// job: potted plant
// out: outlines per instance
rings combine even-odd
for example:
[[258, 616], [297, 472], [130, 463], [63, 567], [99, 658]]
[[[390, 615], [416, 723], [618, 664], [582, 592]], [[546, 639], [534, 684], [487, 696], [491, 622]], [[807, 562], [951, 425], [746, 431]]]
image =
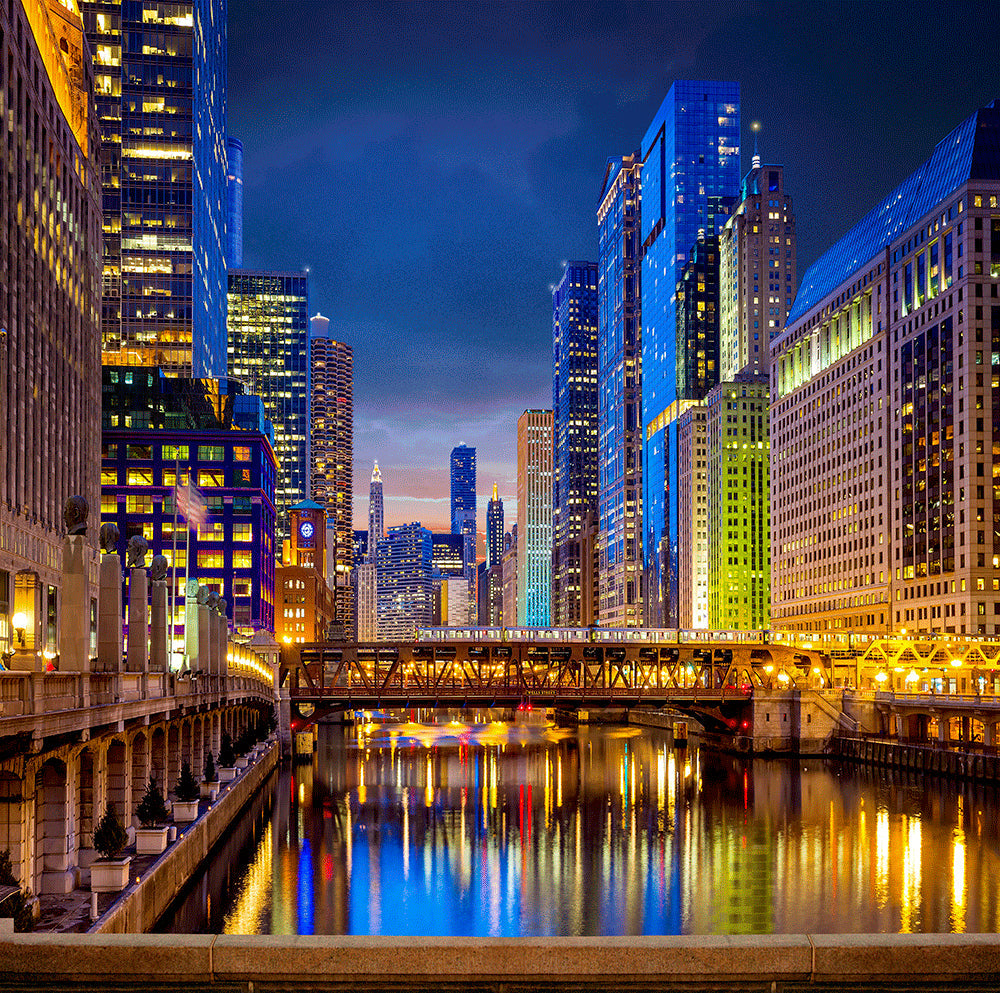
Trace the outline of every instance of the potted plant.
[[123, 859], [118, 857], [128, 842], [128, 837], [113, 805], [109, 800], [104, 813], [100, 819], [94, 832], [93, 844], [100, 856], [91, 866], [91, 891], [96, 892], [118, 892], [127, 886], [129, 879], [130, 856]]
[[236, 760], [232, 739], [228, 732], [224, 732], [221, 738], [220, 749], [218, 757], [219, 767], [219, 779], [221, 783], [231, 782], [236, 776], [236, 770], [235, 766]]
[[174, 821], [180, 823], [190, 822], [197, 819], [200, 794], [199, 786], [194, 777], [189, 762], [183, 761], [179, 778], [174, 791], [176, 798], [173, 804], [172, 811]]
[[200, 792], [202, 798], [214, 801], [218, 794], [219, 786], [219, 779], [216, 770], [214, 759], [210, 750], [206, 756], [203, 772], [203, 777], [204, 781], [200, 784]]
[[135, 812], [142, 826], [136, 830], [136, 851], [138, 855], [148, 854], [159, 855], [165, 850], [167, 843], [168, 828], [165, 824], [168, 814], [164, 798], [155, 778], [150, 777], [146, 790]]
[[245, 729], [239, 736], [236, 743], [235, 750], [238, 754], [235, 764], [236, 768], [240, 770], [246, 769], [249, 762], [248, 752], [252, 746], [252, 741], [248, 738], [248, 733]]

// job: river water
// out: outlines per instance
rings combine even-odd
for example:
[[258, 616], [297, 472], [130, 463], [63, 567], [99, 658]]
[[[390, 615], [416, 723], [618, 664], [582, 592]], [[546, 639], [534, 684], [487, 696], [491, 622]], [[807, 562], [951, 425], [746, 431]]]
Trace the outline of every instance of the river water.
[[280, 771], [159, 927], [174, 932], [426, 935], [568, 935], [850, 932], [996, 932], [1000, 927], [1000, 837], [997, 790], [828, 761], [747, 759], [697, 746], [676, 750], [665, 731], [615, 726], [561, 728], [546, 724], [492, 721], [470, 714], [467, 720], [434, 725], [373, 722], [357, 727], [321, 724], [313, 761]]

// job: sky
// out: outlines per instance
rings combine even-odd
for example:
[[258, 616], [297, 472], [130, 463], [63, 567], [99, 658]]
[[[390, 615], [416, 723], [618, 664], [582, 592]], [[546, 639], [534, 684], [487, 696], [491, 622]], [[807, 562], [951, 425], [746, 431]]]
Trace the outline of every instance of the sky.
[[759, 121], [761, 158], [785, 165], [785, 181], [795, 209], [799, 277], [844, 232], [930, 155], [936, 143], [979, 107], [1000, 96], [1000, 19], [990, 3], [535, 3], [351, 4], [308, 0], [229, 0], [228, 130], [244, 144], [244, 266], [310, 272], [310, 310], [329, 317], [331, 334], [354, 348], [355, 528], [366, 528], [371, 465], [378, 460], [384, 485], [386, 526], [417, 520], [434, 530], [448, 530], [450, 450], [461, 442], [478, 448], [479, 531], [494, 481], [505, 504], [507, 529], [516, 518], [516, 419], [526, 408], [551, 408], [551, 292], [567, 259], [597, 259], [596, 207], [606, 160], [635, 150], [674, 79], [735, 79], [741, 84], [742, 160], [745, 173], [752, 153], [751, 121]]

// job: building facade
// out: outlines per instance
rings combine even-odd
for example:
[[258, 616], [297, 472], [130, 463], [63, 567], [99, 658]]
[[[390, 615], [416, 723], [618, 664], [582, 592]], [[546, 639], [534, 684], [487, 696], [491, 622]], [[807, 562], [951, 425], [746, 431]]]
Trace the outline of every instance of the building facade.
[[432, 626], [434, 611], [434, 585], [432, 575], [432, 533], [417, 522], [389, 528], [388, 533], [379, 544], [376, 552], [378, 615], [378, 635], [380, 641], [411, 641], [415, 639], [417, 629]]
[[477, 498], [476, 449], [463, 444], [452, 449], [450, 461], [451, 530], [453, 534], [462, 534], [465, 538], [465, 564], [474, 569], [476, 556]]
[[[173, 614], [175, 645], [183, 645], [184, 583], [189, 577], [220, 594], [227, 602], [227, 612], [237, 633], [248, 637], [259, 631], [274, 632], [275, 507], [274, 490], [277, 471], [270, 431], [259, 398], [243, 394], [241, 384], [230, 380], [166, 378], [162, 372], [143, 367], [104, 367], [104, 389], [101, 472], [101, 523], [115, 523], [120, 535], [119, 554], [124, 558], [129, 537], [142, 534], [152, 554], [164, 554], [170, 565], [168, 587], [176, 591]], [[203, 519], [195, 524], [181, 506], [188, 498], [188, 482], [194, 491], [194, 504], [203, 503]]]
[[584, 615], [594, 616], [593, 603], [582, 604], [584, 586], [589, 592], [594, 588], [590, 559], [583, 555], [584, 525], [589, 515], [597, 515], [598, 480], [598, 268], [596, 262], [570, 261], [552, 294], [553, 469], [552, 626], [578, 628]]
[[377, 566], [374, 561], [364, 560], [355, 567], [357, 599], [356, 641], [361, 644], [369, 644], [378, 640]]
[[995, 371], [1000, 345], [1000, 307], [995, 276], [1000, 272], [1000, 110], [996, 101], [968, 118], [938, 144], [929, 158], [819, 259], [805, 275], [783, 332], [771, 345], [771, 407], [772, 621], [774, 628], [818, 632], [996, 634], [1000, 623], [1000, 541], [994, 515], [1000, 513], [1000, 487], [994, 489], [994, 451], [1000, 450], [1000, 394]]
[[679, 626], [685, 630], [709, 628], [708, 465], [707, 409], [703, 404], [687, 408], [678, 421], [679, 469]]
[[497, 484], [494, 482], [491, 501], [487, 505], [487, 567], [491, 568], [499, 563], [503, 555], [504, 541], [504, 512], [503, 501], [499, 498]]
[[313, 643], [343, 636], [343, 629], [336, 623], [333, 591], [328, 584], [326, 569], [326, 516], [324, 508], [314, 501], [304, 500], [290, 509], [290, 520], [286, 529], [289, 536], [283, 562], [275, 569], [275, 636], [279, 643]]
[[738, 374], [734, 382], [719, 383], [707, 396], [708, 501], [707, 506], [708, 544], [708, 627], [713, 630], [764, 630], [770, 628], [770, 616], [769, 389], [768, 378], [748, 372]]
[[383, 540], [385, 534], [384, 525], [383, 486], [379, 466], [375, 461], [370, 483], [369, 500], [369, 524], [367, 536], [368, 561], [375, 562], [378, 544]]
[[243, 383], [246, 391], [262, 399], [266, 416], [272, 422], [279, 470], [276, 500], [279, 544], [289, 537], [290, 508], [307, 497], [309, 482], [309, 360], [308, 277], [306, 273], [288, 273], [230, 270], [228, 277], [228, 375]]
[[516, 574], [517, 578], [517, 597], [516, 626], [549, 627], [551, 622], [551, 596], [553, 476], [553, 412], [549, 410], [527, 410], [519, 417], [517, 436], [517, 472], [518, 504]]
[[25, 650], [58, 652], [65, 502], [73, 494], [85, 496], [91, 509], [85, 554], [91, 571], [89, 599], [96, 579], [98, 486], [97, 474], [100, 404], [99, 306], [100, 192], [97, 168], [100, 141], [93, 104], [93, 80], [80, 17], [73, 4], [37, 1], [0, 6], [0, 116], [6, 122], [0, 178], [0, 422], [0, 622], [0, 651], [11, 650], [9, 617], [18, 611], [26, 614]]
[[353, 348], [330, 337], [328, 320], [318, 314], [312, 318], [310, 361], [310, 497], [325, 507], [329, 527], [333, 533], [332, 552], [333, 568], [328, 578], [335, 595], [337, 621], [349, 632], [354, 614], [353, 595], [350, 577], [355, 560], [353, 552]]
[[226, 261], [228, 270], [242, 269], [243, 265], [243, 145], [240, 139], [230, 136], [227, 140], [227, 225], [226, 232], [227, 242]]
[[639, 233], [641, 202], [639, 152], [608, 161], [597, 214], [599, 235], [598, 298], [598, 623], [615, 628], [637, 627], [643, 623], [642, 516], [641, 333], [641, 277]]
[[640, 237], [643, 248], [642, 275], [642, 420], [644, 440], [643, 467], [644, 584], [646, 624], [655, 627], [676, 627], [679, 615], [678, 419], [685, 409], [705, 397], [689, 383], [690, 355], [686, 342], [678, 339], [677, 288], [680, 276], [700, 231], [714, 233], [709, 217], [710, 198], [735, 197], [739, 188], [739, 151], [740, 117], [739, 84], [732, 82], [675, 81], [648, 129], [642, 143], [642, 203]]
[[105, 365], [155, 366], [175, 376], [219, 377], [226, 376], [226, 271], [227, 153], [226, 141], [227, 5], [225, 0], [194, 0], [188, 4], [147, 6], [122, 0], [79, 0], [92, 56], [100, 131], [103, 196], [103, 277], [101, 329]]

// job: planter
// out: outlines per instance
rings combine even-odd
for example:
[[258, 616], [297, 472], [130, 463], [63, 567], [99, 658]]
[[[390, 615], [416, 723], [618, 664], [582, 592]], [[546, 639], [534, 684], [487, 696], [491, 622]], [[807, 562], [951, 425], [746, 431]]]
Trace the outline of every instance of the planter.
[[200, 793], [202, 799], [213, 799], [218, 794], [219, 786], [219, 780], [209, 782], [207, 781], [200, 783]]
[[185, 823], [194, 821], [198, 818], [199, 800], [194, 800], [188, 801], [174, 800], [172, 813], [174, 821], [180, 823]]
[[99, 859], [91, 865], [91, 891], [96, 893], [107, 892], [118, 892], [122, 890], [128, 885], [131, 856], [114, 860]]
[[222, 784], [231, 783], [236, 777], [237, 771], [235, 767], [222, 767], [218, 769], [219, 779]]
[[155, 855], [163, 853], [167, 845], [168, 826], [161, 827], [141, 828], [136, 829], [136, 855], [143, 855], [151, 854]]
[[235, 769], [239, 770], [244, 770], [248, 767], [249, 761], [248, 756], [242, 756], [236, 759]]

